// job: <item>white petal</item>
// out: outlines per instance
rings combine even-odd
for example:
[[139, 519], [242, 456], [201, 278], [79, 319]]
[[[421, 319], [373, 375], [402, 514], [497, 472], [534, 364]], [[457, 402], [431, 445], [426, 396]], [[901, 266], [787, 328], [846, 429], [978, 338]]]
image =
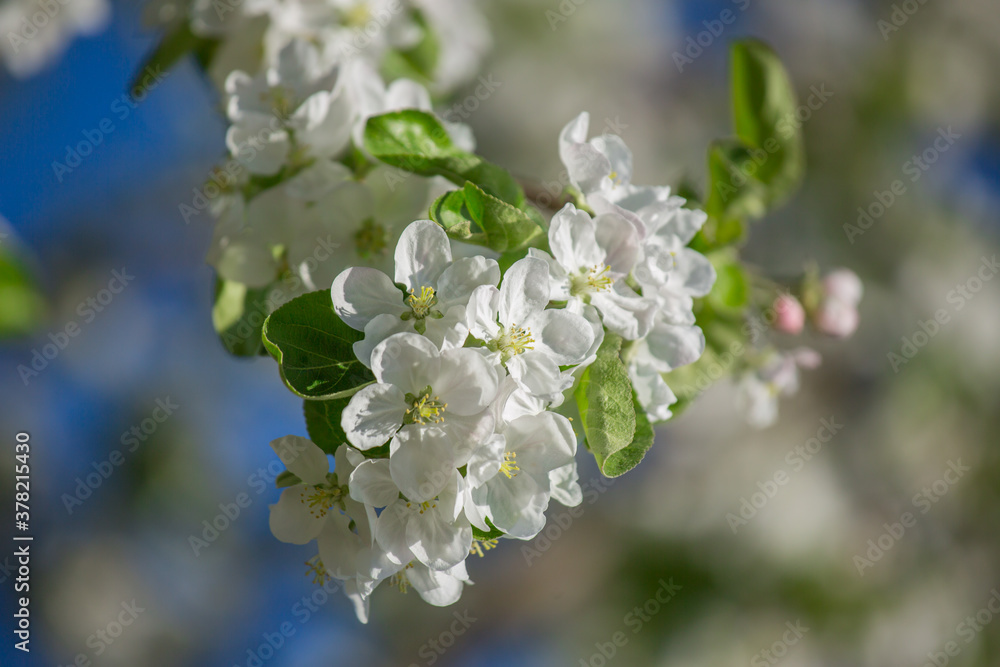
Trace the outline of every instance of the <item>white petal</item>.
[[605, 257], [604, 253], [597, 243], [596, 231], [593, 219], [586, 212], [577, 210], [572, 204], [568, 204], [552, 218], [549, 233], [550, 246], [554, 257], [565, 270], [575, 272], [585, 267], [590, 268], [603, 264]]
[[576, 436], [568, 419], [554, 412], [544, 412], [538, 415], [522, 417], [509, 424], [505, 432], [508, 451], [516, 451], [516, 458], [522, 474], [530, 475], [544, 490], [548, 492], [549, 472], [573, 462], [577, 444]]
[[310, 440], [299, 436], [290, 435], [273, 440], [270, 445], [287, 469], [306, 484], [313, 485], [321, 484], [326, 482], [326, 476], [329, 471], [329, 460], [326, 453]]
[[586, 143], [588, 134], [590, 117], [588, 112], [581, 112], [578, 116], [571, 121], [562, 129], [559, 139], [559, 151], [561, 160], [565, 163], [568, 158], [566, 150], [576, 144]]
[[531, 335], [534, 340], [534, 350], [543, 352], [552, 357], [556, 364], [563, 366], [577, 364], [584, 360], [594, 342], [594, 332], [589, 322], [582, 316], [563, 310], [550, 309], [544, 311], [536, 317], [525, 323], [530, 327]]
[[446, 415], [445, 421], [441, 427], [448, 435], [455, 451], [455, 468], [460, 467], [467, 464], [476, 445], [480, 444], [494, 432], [495, 422], [491, 411], [486, 410], [481, 413], [472, 416]]
[[[483, 489], [493, 524], [514, 538], [529, 539], [535, 536], [545, 525], [544, 513], [548, 505], [549, 496], [546, 490], [540, 487], [531, 476], [518, 473], [510, 478], [500, 475], [489, 481]], [[473, 497], [479, 497], [482, 492], [474, 490]]]
[[527, 257], [514, 263], [505, 273], [500, 291], [499, 314], [500, 322], [506, 326], [521, 325], [544, 309], [549, 302], [549, 271], [547, 263], [540, 258]]
[[591, 304], [597, 308], [601, 313], [604, 324], [607, 328], [628, 340], [636, 340], [648, 334], [652, 327], [657, 310], [657, 304], [652, 300], [626, 294], [632, 290], [616, 285], [619, 291], [614, 290], [596, 293], [591, 296]]
[[405, 501], [398, 500], [385, 508], [378, 517], [375, 529], [376, 542], [385, 552], [388, 559], [397, 564], [407, 564], [413, 559], [406, 533], [406, 527], [412, 513]]
[[283, 165], [290, 150], [288, 134], [283, 130], [273, 130], [265, 123], [256, 123], [249, 125], [231, 125], [226, 135], [226, 142], [231, 154], [253, 174], [268, 175], [275, 174]]
[[468, 337], [466, 305], [454, 305], [443, 313], [443, 317], [426, 319], [424, 336], [438, 348], [443, 351], [462, 347]]
[[620, 136], [608, 134], [591, 139], [590, 144], [604, 155], [609, 161], [614, 179], [609, 179], [612, 183], [612, 189], [623, 188], [631, 183], [633, 158], [632, 153]]
[[418, 292], [423, 286], [432, 287], [437, 284], [439, 277], [452, 261], [450, 243], [446, 233], [438, 224], [428, 220], [420, 220], [412, 223], [404, 229], [397, 244], [394, 257], [396, 262], [395, 281]]
[[423, 600], [429, 604], [440, 607], [450, 606], [460, 599], [463, 588], [463, 582], [443, 571], [432, 570], [422, 565], [414, 565], [414, 567], [407, 570], [407, 579]]
[[639, 241], [638, 234], [633, 224], [620, 215], [610, 214], [602, 214], [593, 220], [596, 227], [596, 240], [606, 254], [604, 262], [614, 273], [626, 275], [634, 268], [639, 256]]
[[387, 338], [374, 349], [371, 358], [371, 368], [376, 378], [381, 382], [394, 385], [405, 393], [417, 394], [436, 380], [440, 373], [440, 352], [433, 342], [424, 337], [414, 333], [399, 333]]
[[317, 538], [320, 558], [324, 568], [331, 577], [343, 580], [358, 575], [357, 560], [362, 547], [362, 543], [358, 536], [349, 529], [349, 518], [337, 511], [331, 511], [326, 522]]
[[359, 449], [366, 450], [383, 445], [394, 435], [401, 425], [407, 408], [402, 391], [396, 386], [380, 383], [365, 387], [353, 396], [342, 414], [341, 424], [350, 443]]
[[571, 374], [562, 372], [554, 358], [544, 352], [538, 351], [528, 351], [511, 358], [507, 363], [507, 370], [520, 388], [532, 395], [548, 402], [555, 401], [561, 394], [572, 386], [574, 380]]
[[449, 522], [442, 513], [432, 508], [422, 513], [412, 513], [406, 529], [407, 540], [415, 557], [431, 569], [440, 570], [448, 569], [463, 561], [469, 554], [472, 542], [472, 527], [462, 522]]
[[466, 483], [474, 488], [480, 486], [497, 474], [504, 460], [504, 453], [506, 449], [506, 439], [502, 435], [494, 434], [478, 447], [474, 451], [467, 465]]
[[399, 333], [415, 333], [412, 320], [403, 320], [396, 314], [383, 314], [377, 316], [368, 323], [364, 328], [365, 335], [363, 339], [354, 343], [352, 348], [355, 355], [361, 363], [370, 368], [372, 355], [376, 347], [392, 335]]
[[500, 292], [496, 287], [489, 285], [483, 285], [476, 288], [470, 296], [466, 312], [467, 316], [467, 322], [471, 335], [482, 341], [491, 341], [499, 335], [499, 328], [497, 321], [500, 298]]
[[582, 501], [582, 489], [579, 483], [579, 476], [577, 467], [575, 462], [553, 470], [549, 473], [551, 497], [565, 506], [572, 507], [580, 505]]
[[382, 459], [370, 459], [362, 462], [350, 475], [350, 496], [359, 502], [375, 507], [383, 507], [387, 506], [399, 498], [399, 489], [390, 476], [390, 460]]
[[646, 339], [647, 348], [654, 359], [658, 362], [656, 367], [661, 372], [666, 372], [693, 363], [699, 359], [705, 350], [705, 339], [702, 330], [695, 326], [682, 326], [672, 325], [661, 321], [656, 323]]
[[390, 452], [389, 468], [392, 480], [402, 493], [412, 502], [421, 503], [436, 497], [451, 480], [458, 466], [456, 449], [447, 432], [440, 428], [432, 426], [409, 425], [403, 428], [392, 441]]
[[284, 489], [277, 504], [270, 505], [269, 523], [272, 534], [280, 541], [293, 544], [305, 544], [316, 538], [320, 533], [327, 519], [327, 515], [321, 516], [310, 508], [308, 498], [312, 492], [312, 488], [305, 485], [297, 485]]
[[363, 331], [368, 323], [381, 314], [401, 315], [406, 309], [402, 293], [385, 274], [378, 270], [362, 267], [352, 267], [342, 272], [334, 279], [331, 289], [331, 294], [334, 310], [343, 321], [355, 330]]
[[677, 253], [675, 260], [675, 269], [671, 273], [667, 284], [670, 289], [683, 291], [683, 293], [696, 297], [705, 296], [710, 292], [716, 279], [716, 270], [705, 256], [689, 248], [682, 248]]
[[499, 282], [501, 276], [499, 266], [495, 260], [478, 255], [474, 257], [457, 259], [451, 266], [444, 270], [437, 282], [437, 291], [439, 302], [448, 307], [458, 304], [462, 305], [466, 304], [473, 290], [482, 285], [489, 285], [496, 286]]
[[687, 246], [707, 220], [707, 215], [704, 211], [680, 208], [676, 208], [657, 233], [661, 235], [669, 235], [677, 238], [681, 246]]
[[497, 375], [493, 367], [482, 354], [472, 349], [464, 348], [441, 352], [439, 376], [433, 380], [433, 390], [447, 405], [447, 413], [468, 417], [484, 410], [495, 398], [498, 387]]
[[670, 408], [678, 399], [656, 369], [650, 366], [637, 365], [629, 369], [630, 378], [640, 404], [645, 411], [648, 419], [653, 423], [667, 420], [671, 418], [673, 414]]

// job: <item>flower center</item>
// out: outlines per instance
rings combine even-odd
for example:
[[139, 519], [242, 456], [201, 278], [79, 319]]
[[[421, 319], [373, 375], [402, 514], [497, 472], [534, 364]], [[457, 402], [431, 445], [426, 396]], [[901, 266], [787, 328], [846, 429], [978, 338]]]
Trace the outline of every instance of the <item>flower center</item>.
[[534, 341], [529, 328], [523, 328], [513, 324], [509, 330], [501, 325], [498, 336], [486, 346], [489, 350], [501, 353], [502, 362], [506, 363], [509, 359], [528, 350], [532, 350]]
[[614, 188], [622, 184], [622, 179], [617, 171], [613, 171], [609, 174], [609, 178], [611, 181]]
[[405, 503], [407, 508], [415, 508], [419, 514], [423, 514], [431, 509], [436, 508], [436, 499], [416, 504], [409, 502]]
[[520, 469], [516, 462], [516, 452], [511, 451], [509, 452], [505, 452], [503, 461], [500, 466], [499, 472], [505, 475], [509, 480], [517, 475]]
[[312, 582], [315, 584], [321, 585], [327, 581], [330, 577], [323, 564], [319, 556], [318, 555], [305, 562], [307, 569], [306, 575], [312, 575]]
[[411, 309], [401, 315], [401, 319], [406, 320], [413, 319], [416, 332], [423, 335], [426, 330], [426, 318], [439, 319], [444, 318], [444, 314], [434, 308], [438, 302], [434, 287], [422, 286], [419, 295], [413, 289], [409, 290], [404, 303]]
[[570, 291], [572, 296], [581, 296], [597, 292], [602, 292], [610, 288], [614, 281], [608, 274], [610, 267], [606, 265], [585, 268], [570, 278]]
[[447, 403], [442, 402], [438, 396], [431, 397], [432, 390], [430, 386], [424, 388], [419, 395], [405, 394], [405, 400], [411, 407], [407, 409], [404, 418], [404, 423], [418, 424], [439, 423], [444, 422], [444, 413], [447, 407]]
[[364, 260], [368, 260], [377, 255], [385, 255], [389, 240], [389, 232], [387, 228], [377, 223], [370, 217], [363, 222], [361, 226], [354, 235], [356, 250], [359, 257]]
[[373, 16], [367, 2], [359, 2], [350, 9], [344, 12], [343, 19], [345, 25], [352, 28], [361, 28], [371, 21]]
[[470, 555], [474, 554], [484, 558], [484, 552], [488, 551], [498, 546], [498, 541], [496, 538], [491, 540], [474, 540], [470, 549]]
[[330, 487], [323, 485], [317, 486], [306, 486], [306, 491], [300, 502], [308, 506], [311, 515], [321, 518], [326, 516], [329, 509], [342, 501], [344, 495], [341, 487], [337, 486]]
[[267, 92], [261, 93], [261, 101], [270, 105], [279, 119], [284, 120], [294, 111], [295, 107], [294, 97], [291, 91], [281, 86], [275, 86], [270, 88]]
[[390, 585], [397, 587], [401, 593], [407, 593], [410, 586], [411, 585], [408, 579], [406, 571], [412, 568], [414, 564], [410, 563], [401, 571], [390, 578]]

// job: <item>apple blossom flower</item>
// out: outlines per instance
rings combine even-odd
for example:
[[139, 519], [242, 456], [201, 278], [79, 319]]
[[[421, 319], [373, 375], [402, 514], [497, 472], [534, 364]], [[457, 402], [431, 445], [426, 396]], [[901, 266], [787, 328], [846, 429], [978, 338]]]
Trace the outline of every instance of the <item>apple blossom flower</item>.
[[409, 333], [392, 335], [376, 347], [371, 360], [376, 383], [363, 388], [354, 395], [342, 415], [342, 426], [350, 443], [362, 451], [377, 447], [391, 440], [389, 465], [390, 477], [408, 499], [420, 502], [433, 498], [443, 487], [449, 473], [467, 462], [473, 446], [493, 430], [493, 417], [487, 409], [496, 395], [498, 386], [497, 373], [486, 358], [476, 350], [466, 348], [441, 351], [427, 338]]
[[762, 366], [744, 375], [739, 382], [737, 404], [743, 413], [748, 423], [755, 428], [765, 428], [777, 421], [779, 397], [790, 397], [799, 391], [799, 368], [813, 369], [821, 363], [820, 354], [808, 348], [799, 348], [788, 353], [775, 353]]
[[483, 342], [497, 363], [502, 364], [522, 389], [549, 401], [555, 401], [572, 385], [573, 377], [561, 371], [560, 366], [573, 366], [583, 361], [594, 342], [593, 330], [582, 316], [563, 309], [547, 309], [550, 289], [548, 264], [540, 258], [527, 257], [514, 263], [507, 271], [499, 288], [485, 284], [474, 290], [468, 304], [468, 324], [471, 335]]
[[529, 256], [545, 259], [550, 266], [550, 299], [558, 301], [568, 300], [568, 311], [582, 314], [585, 305], [592, 305], [600, 312], [605, 326], [626, 339], [634, 340], [647, 334], [652, 327], [657, 308], [656, 303], [640, 296], [624, 281], [634, 266], [638, 255], [639, 242], [636, 230], [625, 218], [612, 213], [599, 215], [596, 219], [568, 203], [552, 220], [549, 231], [549, 240], [552, 256], [535, 249], [529, 250]]
[[497, 261], [479, 256], [452, 261], [450, 242], [444, 230], [431, 220], [413, 222], [403, 230], [395, 250], [395, 282], [402, 284], [409, 290], [404, 294], [387, 275], [378, 270], [359, 267], [348, 268], [336, 277], [331, 288], [333, 307], [347, 325], [366, 334], [353, 348], [359, 360], [368, 365], [374, 348], [382, 341], [396, 333], [413, 332], [427, 336], [438, 348], [447, 349], [461, 346], [467, 338], [466, 305], [474, 289], [481, 285], [496, 285], [501, 277]]
[[[543, 412], [537, 415], [524, 416], [514, 420], [504, 428], [502, 433], [488, 439], [476, 449], [468, 463], [465, 512], [471, 524], [484, 531], [490, 530], [487, 520], [513, 538], [526, 539], [534, 537], [545, 525], [545, 513], [555, 485], [552, 475], [557, 470], [563, 471], [555, 480], [567, 482], [565, 467], [573, 466], [577, 442], [570, 422], [564, 417], [552, 412]], [[560, 497], [573, 499], [574, 493], [564, 487], [566, 494]]]

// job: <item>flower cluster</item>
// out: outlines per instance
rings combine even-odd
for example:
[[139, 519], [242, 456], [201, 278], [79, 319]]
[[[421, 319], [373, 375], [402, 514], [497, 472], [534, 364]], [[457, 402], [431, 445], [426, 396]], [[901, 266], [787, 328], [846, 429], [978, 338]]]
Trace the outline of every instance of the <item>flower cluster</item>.
[[[339, 423], [348, 441], [337, 450], [334, 473], [318, 446], [293, 435], [271, 443], [299, 482], [284, 491], [270, 518], [276, 538], [301, 545], [316, 538], [320, 553], [311, 566], [322, 575], [341, 579], [364, 620], [370, 596], [380, 582], [392, 577], [402, 589], [411, 586], [432, 605], [455, 603], [468, 579], [465, 560], [502, 538], [529, 540], [543, 529], [550, 500], [575, 507], [582, 499], [575, 459], [578, 437], [569, 418], [555, 411], [597, 354], [607, 334], [619, 336], [628, 344], [628, 371], [638, 401], [652, 422], [669, 418], [674, 396], [661, 374], [699, 359], [705, 338], [694, 323], [693, 298], [709, 292], [716, 274], [704, 256], [685, 247], [706, 219], [665, 188], [632, 186], [630, 153], [616, 136], [586, 141], [586, 114], [569, 124], [560, 141], [563, 160], [580, 195], [580, 208], [570, 203], [554, 215], [547, 233], [547, 251], [534, 247], [502, 272], [497, 261], [482, 254], [455, 259], [448, 235], [439, 223], [421, 219], [405, 227], [395, 247], [393, 276], [371, 267], [350, 267], [332, 280], [331, 305], [342, 322], [362, 334], [352, 350], [375, 379], [352, 394]], [[298, 458], [287, 454], [293, 446], [302, 451]]]

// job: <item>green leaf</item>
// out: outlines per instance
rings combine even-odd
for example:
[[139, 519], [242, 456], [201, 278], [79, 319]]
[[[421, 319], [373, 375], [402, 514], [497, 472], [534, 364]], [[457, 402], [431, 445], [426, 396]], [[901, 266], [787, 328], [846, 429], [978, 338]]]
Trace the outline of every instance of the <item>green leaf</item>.
[[155, 49], [145, 61], [134, 77], [130, 86], [130, 93], [134, 96], [143, 92], [142, 81], [148, 74], [161, 74], [168, 71], [189, 53], [193, 55], [201, 68], [207, 69], [220, 43], [220, 39], [198, 36], [191, 31], [189, 21], [183, 20], [169, 28]]
[[504, 536], [505, 534], [501, 529], [496, 528], [488, 518], [484, 516], [484, 519], [487, 525], [491, 530], [489, 532], [485, 532], [474, 526], [472, 526], [473, 537], [475, 540], [482, 541], [494, 540]]
[[523, 207], [525, 203], [524, 192], [515, 179], [505, 170], [484, 160], [478, 156], [455, 147], [445, 128], [433, 114], [416, 110], [403, 110], [372, 117], [367, 121], [364, 140], [366, 149], [372, 156], [389, 165], [424, 176], [441, 175], [461, 187], [469, 180], [491, 195], [517, 208]]
[[716, 140], [710, 147], [708, 157], [709, 183], [710, 189], [705, 210], [716, 223], [716, 230], [712, 238], [713, 248], [727, 244], [718, 239], [718, 228], [728, 225], [730, 220], [744, 217], [757, 218], [762, 217], [767, 211], [767, 189], [753, 178], [756, 166], [747, 147], [737, 140]]
[[706, 298], [708, 303], [717, 311], [723, 314], [739, 315], [743, 311], [749, 301], [750, 287], [743, 268], [737, 257], [729, 252], [715, 253], [709, 257], [716, 269], [717, 279], [710, 293]]
[[334, 454], [341, 445], [348, 441], [341, 425], [342, 412], [349, 402], [349, 397], [331, 400], [304, 400], [304, 414], [309, 438], [326, 453]]
[[0, 248], [0, 338], [8, 338], [28, 335], [40, 328], [47, 317], [48, 308], [45, 299], [26, 265], [11, 250], [10, 244]]
[[470, 181], [465, 183], [464, 189], [445, 193], [432, 205], [430, 213], [432, 219], [441, 224], [453, 239], [484, 246], [501, 253], [519, 251], [538, 241], [544, 234], [535, 217], [485, 192]]
[[384, 56], [381, 68], [384, 79], [388, 82], [401, 78], [410, 78], [428, 87], [432, 82], [439, 59], [440, 53], [440, 43], [435, 33], [429, 24], [423, 12], [415, 9], [412, 13], [413, 22], [423, 31], [422, 38], [415, 45], [405, 50], [400, 51], [393, 49], [388, 50]]
[[263, 326], [262, 338], [265, 347], [278, 363], [286, 385], [299, 396], [310, 399], [332, 400], [351, 396], [361, 387], [374, 381], [371, 371], [358, 361], [353, 351], [353, 344], [363, 338], [363, 334], [347, 326], [333, 311], [329, 290], [320, 290], [296, 298], [279, 308], [267, 318]]
[[627, 453], [615, 458], [616, 454], [628, 448], [634, 441], [637, 431], [637, 418], [633, 400], [633, 391], [626, 369], [619, 356], [622, 342], [621, 336], [607, 332], [593, 364], [584, 371], [576, 392], [576, 397], [587, 446], [594, 456], [603, 474], [609, 477], [619, 476], [631, 468], [625, 468], [631, 459]]
[[275, 482], [277, 488], [284, 488], [300, 484], [302, 483], [301, 479], [291, 472], [286, 470], [279, 474], [276, 479]]
[[756, 165], [754, 177], [768, 187], [768, 199], [772, 207], [785, 200], [798, 186], [803, 176], [804, 154], [801, 126], [795, 120], [797, 99], [787, 72], [780, 59], [770, 47], [756, 40], [746, 40], [735, 43], [732, 48], [732, 90], [734, 119], [737, 136], [749, 147], [755, 151]]
[[610, 455], [606, 460], [603, 467], [604, 473], [610, 477], [617, 477], [629, 471], [638, 465], [654, 443], [655, 435], [653, 426], [649, 421], [643, 407], [639, 404], [637, 396], [633, 390], [632, 400], [636, 423], [635, 433], [631, 443], [626, 447]]
[[240, 357], [254, 357], [262, 353], [263, 347], [261, 336], [264, 322], [267, 316], [267, 297], [270, 288], [252, 289], [241, 283], [227, 281], [217, 278], [212, 316], [213, 324], [220, 340], [230, 354]]

